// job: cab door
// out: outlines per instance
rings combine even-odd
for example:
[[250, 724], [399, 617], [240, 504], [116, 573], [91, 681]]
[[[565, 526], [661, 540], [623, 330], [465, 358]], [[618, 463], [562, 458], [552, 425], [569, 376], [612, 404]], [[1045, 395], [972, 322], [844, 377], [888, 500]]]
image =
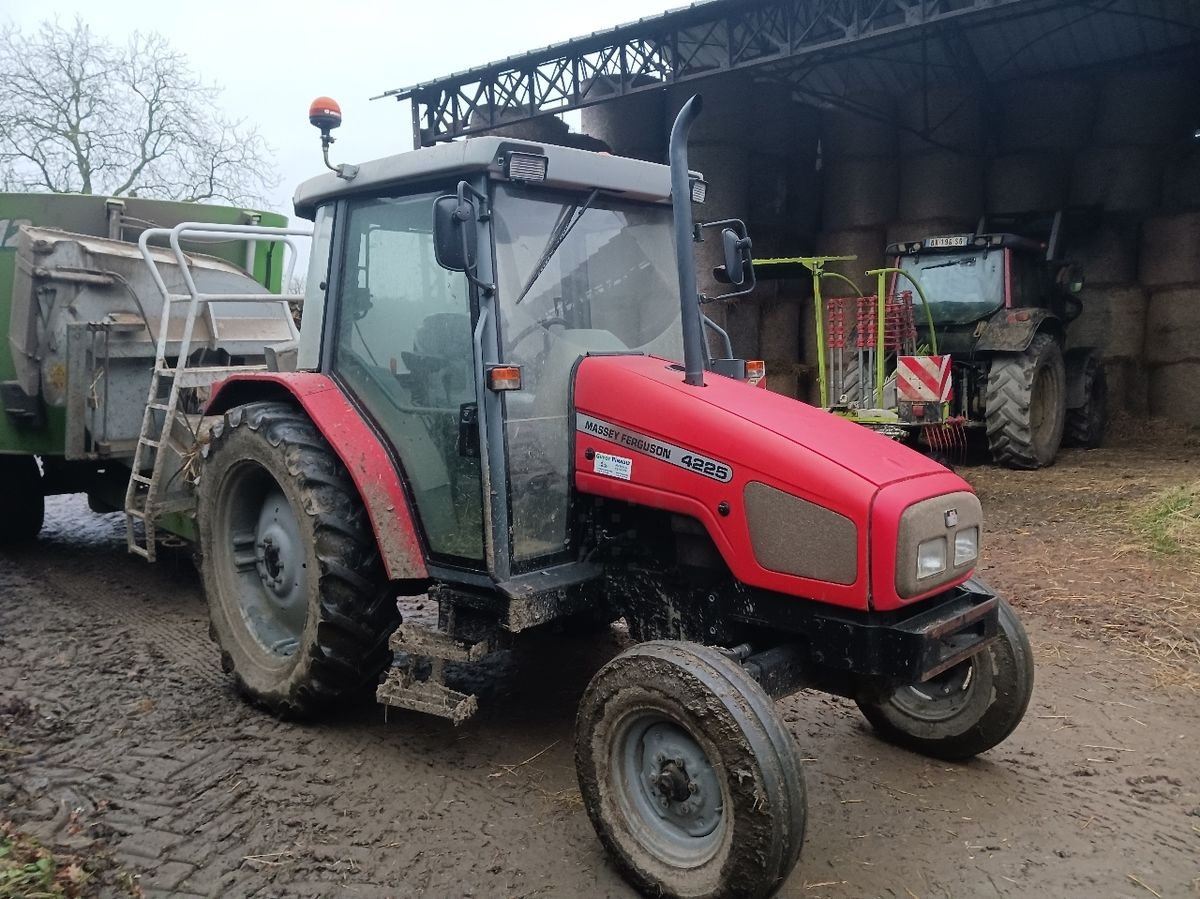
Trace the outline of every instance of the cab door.
[[336, 320], [326, 337], [334, 374], [388, 440], [398, 458], [431, 556], [435, 561], [481, 569], [485, 559], [481, 469], [478, 454], [462, 436], [475, 421], [477, 383], [472, 338], [477, 306], [465, 275], [447, 271], [436, 264], [433, 249], [433, 201], [443, 190], [403, 196], [349, 200], [338, 210], [340, 262], [332, 274]]

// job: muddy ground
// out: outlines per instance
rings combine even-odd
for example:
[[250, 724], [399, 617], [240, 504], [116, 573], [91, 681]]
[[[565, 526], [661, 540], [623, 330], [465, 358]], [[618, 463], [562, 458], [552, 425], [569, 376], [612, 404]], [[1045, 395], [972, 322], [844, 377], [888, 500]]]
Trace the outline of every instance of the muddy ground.
[[[80, 497], [51, 500], [46, 530], [37, 545], [0, 552], [0, 815], [50, 845], [113, 861], [97, 882], [106, 895], [240, 896], [619, 897], [631, 895], [602, 852], [578, 800], [571, 754], [573, 710], [591, 672], [619, 647], [620, 631], [597, 644], [544, 645], [499, 667], [478, 718], [458, 729], [437, 720], [363, 705], [319, 726], [281, 723], [243, 704], [219, 669], [197, 576], [182, 550], [152, 567], [125, 553], [121, 520], [91, 516]], [[989, 522], [984, 576], [1010, 596], [1026, 622], [1036, 649], [1039, 683], [1026, 721], [1004, 745], [967, 765], [938, 764], [890, 747], [874, 739], [851, 703], [803, 693], [780, 705], [806, 757], [810, 810], [805, 854], [782, 894], [794, 897], [1200, 897], [1200, 670], [1195, 653], [1200, 570], [1178, 557], [1156, 557], [1126, 524], [1130, 508], [1156, 489], [1200, 478], [1200, 449], [1186, 440], [1071, 453], [1045, 473], [1015, 473], [974, 466], [960, 469], [980, 490]]]

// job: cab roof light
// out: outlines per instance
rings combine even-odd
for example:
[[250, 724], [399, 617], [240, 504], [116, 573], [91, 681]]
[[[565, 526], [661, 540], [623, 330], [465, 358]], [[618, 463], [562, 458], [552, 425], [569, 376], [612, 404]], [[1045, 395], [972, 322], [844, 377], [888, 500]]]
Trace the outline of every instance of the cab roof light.
[[507, 154], [506, 171], [507, 177], [511, 180], [531, 183], [544, 181], [547, 175], [548, 165], [548, 158], [542, 155], [513, 151]]
[[513, 365], [494, 365], [487, 370], [487, 380], [489, 389], [496, 391], [507, 391], [520, 390], [522, 386], [521, 367]]

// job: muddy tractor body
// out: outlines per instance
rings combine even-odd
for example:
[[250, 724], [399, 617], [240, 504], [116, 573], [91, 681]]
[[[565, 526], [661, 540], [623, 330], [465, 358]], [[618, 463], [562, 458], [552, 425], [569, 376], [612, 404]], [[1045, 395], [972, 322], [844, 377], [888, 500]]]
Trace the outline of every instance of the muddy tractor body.
[[1013, 233], [978, 233], [932, 237], [889, 245], [886, 252], [900, 274], [920, 283], [928, 301], [928, 324], [917, 318], [917, 340], [926, 342], [935, 333], [938, 349], [950, 359], [943, 366], [950, 374], [949, 418], [986, 434], [988, 449], [996, 462], [1018, 468], [1037, 468], [1052, 463], [1061, 444], [1094, 447], [1101, 443], [1106, 421], [1106, 387], [1099, 349], [1085, 346], [1064, 351], [1066, 328], [1081, 312], [1082, 302], [1077, 296], [1083, 280], [1075, 266], [1057, 259], [1056, 248], [1063, 215], [1055, 215], [1046, 240]]
[[970, 432], [981, 434], [994, 461], [1015, 468], [1038, 468], [1052, 463], [1061, 445], [1099, 446], [1105, 429], [1107, 390], [1098, 347], [1064, 349], [1067, 325], [1081, 313], [1081, 277], [1075, 266], [1055, 258], [1062, 215], [1058, 213], [1047, 227], [1046, 240], [1012, 233], [980, 231], [894, 243], [886, 247], [887, 267], [865, 271], [867, 290], [827, 265], [851, 260], [855, 257], [800, 257], [757, 261], [755, 270], [760, 280], [811, 276], [815, 317], [819, 404], [835, 414], [948, 460], [966, 452]]
[[[206, 398], [198, 461], [187, 477], [212, 625], [224, 666], [251, 700], [284, 715], [314, 715], [367, 688], [386, 705], [466, 721], [479, 702], [455, 673], [501, 650], [521, 651], [523, 634], [558, 624], [602, 626], [623, 617], [633, 644], [596, 672], [582, 700], [576, 724], [576, 763], [585, 807], [606, 847], [631, 883], [650, 895], [766, 896], [778, 889], [799, 857], [807, 820], [799, 751], [772, 702], [807, 686], [853, 698], [882, 736], [935, 757], [960, 760], [993, 747], [1015, 729], [1029, 701], [1033, 674], [1028, 642], [1009, 605], [974, 577], [983, 523], [979, 501], [964, 480], [905, 446], [753, 385], [755, 366], [709, 355], [695, 279], [694, 234], [722, 241], [735, 289], [753, 286], [748, 240], [739, 222], [694, 230], [692, 200], [699, 178], [687, 168], [686, 134], [700, 106], [693, 98], [674, 125], [671, 166], [489, 136], [348, 166], [301, 185], [295, 209], [315, 227], [296, 363], [228, 373]], [[437, 602], [437, 618], [401, 620], [397, 598], [427, 595]]]

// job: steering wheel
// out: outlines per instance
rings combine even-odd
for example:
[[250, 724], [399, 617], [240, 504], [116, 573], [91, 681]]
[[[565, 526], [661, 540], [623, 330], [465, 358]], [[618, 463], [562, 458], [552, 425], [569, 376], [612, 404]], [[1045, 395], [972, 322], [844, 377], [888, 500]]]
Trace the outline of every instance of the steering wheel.
[[527, 337], [535, 333], [540, 329], [545, 330], [554, 325], [558, 325], [565, 329], [569, 326], [564, 318], [556, 316], [552, 316], [540, 320], [522, 330], [509, 341], [510, 346], [516, 346]]

